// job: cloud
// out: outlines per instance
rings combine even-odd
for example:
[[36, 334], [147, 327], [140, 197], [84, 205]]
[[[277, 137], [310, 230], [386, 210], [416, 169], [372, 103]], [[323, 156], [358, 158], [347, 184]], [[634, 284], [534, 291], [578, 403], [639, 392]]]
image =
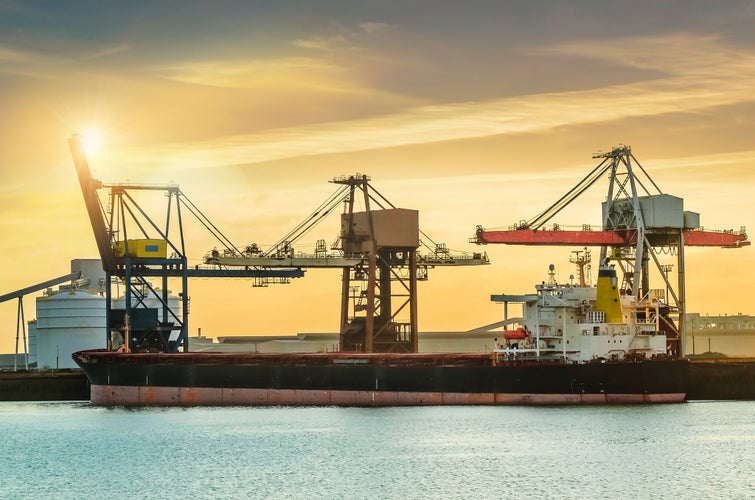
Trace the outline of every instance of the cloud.
[[318, 59], [303, 57], [289, 57], [273, 60], [251, 61], [204, 61], [179, 64], [157, 68], [156, 72], [170, 80], [198, 85], [240, 89], [270, 89], [279, 90], [287, 88], [305, 88], [345, 92], [354, 91], [357, 84], [349, 81], [347, 71], [334, 64]]
[[0, 73], [31, 76], [43, 76], [46, 72], [45, 67], [50, 61], [43, 57], [32, 52], [20, 50], [7, 46], [0, 46], [0, 62], [4, 63], [0, 67]]
[[292, 42], [293, 46], [300, 48], [324, 51], [333, 51], [345, 49], [357, 49], [360, 41], [364, 41], [368, 37], [388, 33], [398, 28], [394, 25], [380, 22], [368, 21], [359, 23], [355, 26], [345, 26], [337, 24], [332, 24], [329, 28], [333, 33], [329, 35], [318, 35], [307, 38], [297, 39]]
[[15, 50], [3, 47], [0, 47], [0, 61], [17, 61], [23, 58], [23, 54]]
[[292, 44], [295, 47], [311, 50], [330, 51], [340, 47], [345, 44], [347, 40], [344, 36], [338, 35], [339, 36], [325, 37], [313, 37], [306, 39], [298, 39], [293, 41]]
[[369, 35], [388, 32], [397, 29], [395, 25], [379, 22], [364, 22], [359, 24], [359, 28], [365, 33]]
[[546, 47], [522, 49], [523, 53], [533, 56], [544, 55], [568, 56], [605, 61], [619, 65], [651, 70], [657, 70], [672, 74], [692, 74], [697, 70], [706, 74], [710, 68], [730, 64], [738, 60], [743, 56], [751, 60], [752, 55], [746, 55], [723, 47], [718, 38], [711, 36], [696, 36], [679, 33], [666, 36], [629, 38], [594, 41], [579, 41]]
[[[640, 64], [644, 67], [664, 70], [668, 76], [645, 81], [585, 90], [528, 95], [480, 101], [417, 107], [390, 115], [296, 127], [185, 144], [174, 144], [130, 152], [134, 162], [158, 161], [165, 167], [183, 168], [251, 164], [305, 156], [351, 152], [426, 143], [541, 131], [558, 127], [600, 123], [629, 118], [701, 111], [710, 108], [755, 100], [755, 56], [722, 45], [713, 38], [672, 37], [579, 43], [537, 50], [542, 53], [557, 52], [574, 56], [616, 60], [618, 64]], [[291, 60], [272, 66], [271, 74], [279, 70], [285, 73], [314, 63], [306, 60]], [[224, 78], [222, 69], [214, 78], [233, 80], [243, 74], [252, 75], [254, 66], [230, 69]], [[193, 70], [196, 75], [213, 73], [212, 68], [196, 66]]]
[[[78, 47], [71, 52], [75, 56], [61, 55], [54, 49], [54, 45], [61, 43], [56, 41], [47, 41], [39, 43], [42, 48], [33, 51], [27, 50], [21, 50], [6, 46], [0, 46], [0, 62], [4, 63], [0, 68], [0, 73], [23, 75], [34, 78], [45, 79], [61, 79], [60, 67], [69, 63], [84, 63], [90, 61], [102, 59], [131, 50], [130, 45], [122, 44], [90, 48], [84, 48]], [[74, 66], [65, 66], [71, 77], [75, 77], [78, 67]]]
[[716, 169], [742, 165], [750, 165], [755, 163], [755, 149], [748, 151], [744, 151], [695, 156], [689, 157], [678, 157], [671, 159], [663, 159], [655, 160], [654, 165], [654, 169], [688, 169], [692, 168], [709, 169], [716, 168]]
[[132, 50], [129, 44], [119, 44], [118, 45], [106, 46], [100, 48], [96, 48], [92, 51], [84, 55], [83, 59], [90, 60], [104, 58], [117, 54], [118, 54]]

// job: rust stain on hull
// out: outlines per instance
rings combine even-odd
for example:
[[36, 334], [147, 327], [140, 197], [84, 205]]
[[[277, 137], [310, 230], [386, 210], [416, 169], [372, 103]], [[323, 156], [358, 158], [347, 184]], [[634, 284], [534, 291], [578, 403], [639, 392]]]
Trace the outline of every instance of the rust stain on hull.
[[685, 393], [649, 394], [537, 394], [481, 393], [409, 392], [385, 391], [352, 391], [273, 389], [222, 388], [131, 386], [112, 386], [92, 385], [91, 390], [91, 403], [100, 406], [325, 406], [429, 406], [452, 405], [555, 405], [681, 403], [685, 398]]

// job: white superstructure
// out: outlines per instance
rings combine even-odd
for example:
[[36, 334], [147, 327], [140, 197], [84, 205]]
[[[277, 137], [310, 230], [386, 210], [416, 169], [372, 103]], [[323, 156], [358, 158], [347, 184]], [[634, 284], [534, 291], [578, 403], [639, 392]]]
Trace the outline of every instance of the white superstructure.
[[[536, 285], [536, 293], [523, 295], [492, 295], [491, 300], [504, 304], [504, 313], [507, 317], [509, 304], [522, 304], [522, 325], [518, 328], [505, 330], [495, 351], [506, 356], [536, 357], [542, 359], [559, 359], [576, 362], [585, 362], [603, 358], [613, 360], [649, 358], [667, 353], [667, 339], [660, 329], [660, 302], [651, 294], [638, 304], [631, 295], [620, 295], [616, 281], [616, 273], [606, 262], [601, 267], [597, 286], [562, 285], [553, 281]], [[503, 321], [508, 324], [508, 317]]]

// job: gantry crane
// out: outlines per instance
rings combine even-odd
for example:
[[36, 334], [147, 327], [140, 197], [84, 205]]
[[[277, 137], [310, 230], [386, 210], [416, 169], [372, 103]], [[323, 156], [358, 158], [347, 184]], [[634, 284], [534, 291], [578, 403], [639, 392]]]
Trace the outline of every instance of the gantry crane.
[[[459, 253], [449, 251], [445, 244], [437, 244], [419, 229], [418, 211], [396, 207], [373, 187], [368, 176], [358, 174], [336, 178], [330, 181], [340, 187], [308, 217], [268, 250], [263, 250], [256, 244], [247, 245], [241, 253], [231, 247], [210, 252], [204, 262], [218, 266], [249, 266], [319, 268], [334, 268], [342, 270], [340, 325], [340, 350], [345, 351], [376, 352], [418, 352], [417, 321], [417, 281], [427, 279], [428, 269], [434, 267], [452, 267], [490, 264], [485, 253]], [[294, 245], [316, 225], [342, 205], [340, 233], [328, 251], [325, 240], [318, 240], [314, 254], [295, 252]], [[354, 211], [355, 202], [363, 200], [364, 211]], [[424, 246], [428, 251], [422, 255], [417, 249]]]
[[[638, 304], [649, 298], [651, 291], [649, 281], [649, 262], [653, 261], [673, 302], [664, 297], [668, 306], [663, 317], [667, 334], [677, 339], [670, 349], [680, 354], [684, 354], [683, 335], [685, 304], [685, 247], [692, 246], [732, 248], [739, 248], [750, 245], [744, 226], [738, 232], [705, 230], [701, 227], [698, 213], [685, 211], [682, 198], [664, 194], [633, 155], [629, 146], [619, 146], [608, 152], [595, 154], [593, 158], [600, 159], [600, 163], [573, 188], [545, 210], [530, 220], [521, 222], [505, 230], [487, 230], [479, 225], [471, 241], [478, 244], [490, 243], [524, 245], [601, 246], [601, 263], [608, 257], [617, 260], [623, 272], [622, 293], [634, 295]], [[609, 177], [608, 195], [602, 206], [602, 226], [598, 231], [585, 224], [580, 230], [564, 230], [557, 224], [547, 227], [547, 223], [564, 208], [605, 175]], [[668, 278], [671, 267], [660, 262], [657, 254], [664, 248], [677, 255], [677, 290], [672, 286]], [[672, 314], [676, 316], [675, 324]]]
[[[106, 339], [110, 343], [112, 331], [123, 335], [125, 349], [148, 349], [166, 352], [188, 351], [188, 279], [192, 277], [252, 278], [257, 286], [272, 283], [288, 283], [291, 278], [303, 277], [304, 271], [297, 267], [269, 269], [263, 266], [232, 269], [188, 265], [183, 229], [184, 210], [192, 215], [223, 244], [231, 245], [221, 231], [184, 195], [177, 185], [106, 184], [92, 177], [81, 134], [69, 138], [69, 145], [106, 277]], [[162, 224], [158, 224], [137, 201], [137, 197], [156, 193], [168, 200]], [[180, 313], [169, 308], [168, 278], [179, 278], [181, 282], [179, 296], [181, 303]], [[113, 309], [112, 304], [112, 277], [124, 283], [124, 309]], [[158, 299], [161, 309], [148, 307], [146, 300], [150, 297]], [[153, 287], [148, 278], [160, 278], [162, 287], [160, 292]], [[103, 204], [100, 191], [105, 191]]]

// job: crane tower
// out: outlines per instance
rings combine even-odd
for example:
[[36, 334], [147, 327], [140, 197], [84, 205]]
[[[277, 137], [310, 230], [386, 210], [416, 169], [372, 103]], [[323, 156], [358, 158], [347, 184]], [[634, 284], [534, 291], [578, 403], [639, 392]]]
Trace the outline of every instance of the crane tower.
[[[417, 249], [420, 245], [418, 214], [416, 210], [393, 208], [371, 210], [368, 176], [349, 176], [332, 182], [348, 186], [347, 210], [342, 214], [340, 238], [344, 255], [366, 255], [366, 264], [351, 268], [344, 268], [342, 280], [341, 327], [341, 349], [369, 352], [418, 352], [417, 321]], [[349, 302], [357, 297], [348, 294], [352, 281], [364, 281], [366, 277], [366, 285], [358, 297], [364, 301], [353, 306], [354, 316], [349, 320]], [[362, 191], [366, 211], [354, 212], [354, 204], [357, 189]], [[396, 319], [399, 312], [405, 307], [409, 308], [408, 321], [401, 322]], [[393, 283], [398, 285], [404, 300], [399, 304], [393, 302], [400, 296], [393, 291]], [[357, 310], [364, 311], [364, 315], [356, 315]]]
[[[706, 230], [701, 227], [699, 213], [684, 210], [683, 198], [663, 193], [634, 156], [629, 146], [619, 146], [608, 152], [593, 155], [601, 162], [571, 190], [542, 212], [528, 221], [523, 221], [505, 230], [487, 230], [481, 226], [477, 227], [472, 242], [479, 244], [553, 245], [570, 246], [600, 246], [601, 263], [608, 258], [617, 261], [623, 274], [621, 293], [635, 296], [639, 315], [641, 306], [652, 300], [662, 300], [661, 316], [662, 326], [671, 341], [669, 350], [678, 354], [684, 354], [683, 338], [685, 305], [685, 248], [689, 246], [739, 248], [750, 245], [744, 226], [739, 232]], [[558, 224], [546, 225], [557, 214], [606, 174], [609, 179], [606, 201], [602, 202], [602, 226], [598, 231], [586, 224], [579, 230], [565, 230]], [[669, 280], [670, 265], [661, 263], [658, 256], [661, 252], [676, 255], [677, 287], [673, 286]], [[650, 277], [652, 268], [665, 281], [665, 289], [651, 289]]]
[[[155, 350], [165, 352], [188, 351], [188, 319], [189, 307], [188, 280], [193, 277], [210, 278], [253, 278], [256, 284], [287, 283], [293, 278], [303, 277], [304, 273], [300, 268], [272, 269], [261, 267], [247, 267], [243, 269], [223, 269], [189, 266], [183, 229], [185, 213], [191, 214], [220, 241], [226, 243], [227, 239], [184, 194], [177, 185], [117, 184], [106, 184], [92, 177], [81, 134], [75, 134], [69, 140], [69, 145], [106, 278], [106, 342], [111, 343], [111, 334], [122, 335], [125, 350]], [[151, 216], [144, 203], [139, 203], [140, 195], [156, 194], [168, 201], [160, 219]], [[179, 292], [180, 308], [170, 307], [168, 279], [180, 280]], [[113, 308], [112, 288], [114, 283], [124, 287], [123, 308]], [[160, 281], [161, 289], [153, 287], [152, 278]], [[157, 307], [149, 307], [149, 302], [157, 302]]]
[[[443, 244], [436, 243], [420, 230], [417, 210], [397, 208], [373, 187], [368, 176], [358, 174], [339, 177], [330, 181], [340, 187], [313, 212], [268, 250], [263, 250], [255, 243], [244, 245], [242, 253], [233, 248], [214, 249], [205, 257], [205, 263], [220, 267], [243, 267], [254, 266], [340, 269], [342, 274], [341, 306], [339, 318], [340, 350], [352, 352], [418, 352], [417, 323], [417, 281], [427, 280], [429, 268], [487, 265], [490, 261], [485, 253], [452, 252]], [[329, 252], [325, 240], [318, 239], [314, 255], [293, 250], [310, 231], [342, 205], [339, 233]], [[355, 204], [361, 201], [364, 207], [362, 211], [355, 210]], [[418, 250], [422, 245], [430, 251], [421, 255]]]

